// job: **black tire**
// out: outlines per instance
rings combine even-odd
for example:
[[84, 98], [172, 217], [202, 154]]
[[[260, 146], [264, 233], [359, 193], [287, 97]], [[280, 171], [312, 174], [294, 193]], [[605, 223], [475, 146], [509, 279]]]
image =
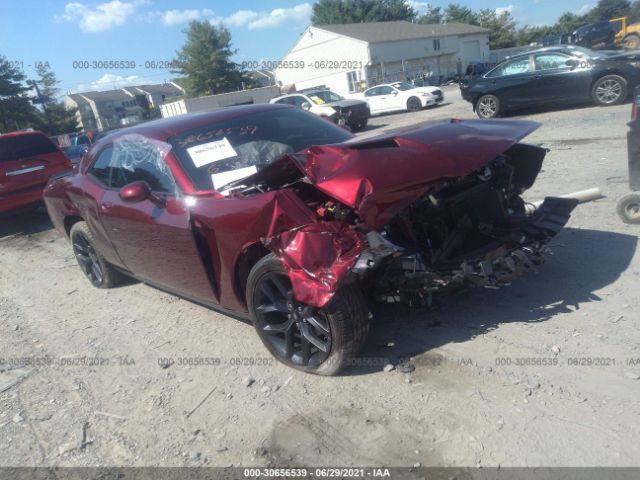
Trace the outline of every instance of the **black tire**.
[[501, 113], [501, 104], [499, 98], [494, 95], [488, 94], [480, 97], [476, 103], [476, 112], [479, 118], [485, 119], [489, 119], [499, 117]]
[[355, 285], [347, 285], [340, 288], [326, 306], [320, 309], [296, 302], [293, 298], [290, 280], [282, 263], [274, 254], [269, 254], [254, 265], [248, 277], [246, 293], [248, 308], [257, 332], [265, 346], [276, 359], [290, 367], [310, 373], [328, 376], [335, 375], [350, 364], [363, 347], [369, 332], [368, 308], [360, 291]]
[[407, 101], [407, 110], [410, 112], [414, 112], [418, 111], [422, 109], [422, 104], [419, 98], [417, 97], [410, 97]]
[[361, 131], [365, 129], [368, 123], [368, 119], [365, 119], [357, 123], [350, 124], [349, 127], [354, 131]]
[[639, 36], [635, 34], [631, 34], [633, 35], [629, 35], [623, 40], [624, 48], [632, 50], [640, 49], [640, 36]]
[[632, 192], [624, 196], [618, 201], [616, 209], [618, 214], [622, 220], [624, 222], [628, 224], [640, 224], [640, 192]]
[[592, 97], [595, 104], [599, 106], [605, 106], [618, 105], [626, 100], [628, 91], [627, 88], [627, 82], [624, 78], [617, 75], [608, 75], [596, 80], [592, 89]]
[[124, 275], [110, 266], [102, 256], [96, 249], [93, 237], [87, 225], [83, 220], [74, 224], [70, 231], [70, 238], [75, 257], [82, 271], [94, 287], [104, 289], [110, 288], [115, 286], [122, 282]]

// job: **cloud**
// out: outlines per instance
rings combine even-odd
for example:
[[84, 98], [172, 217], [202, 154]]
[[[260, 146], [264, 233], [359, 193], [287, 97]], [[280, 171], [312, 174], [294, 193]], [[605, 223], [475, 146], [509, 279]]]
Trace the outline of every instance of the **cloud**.
[[226, 18], [220, 20], [232, 26], [242, 26], [247, 24], [255, 20], [260, 17], [260, 14], [254, 11], [248, 10], [240, 10]]
[[54, 16], [54, 21], [76, 23], [83, 32], [95, 32], [104, 31], [124, 24], [136, 11], [138, 7], [149, 2], [145, 0], [136, 0], [129, 2], [125, 2], [118, 0], [114, 0], [109, 2], [100, 4], [93, 8], [78, 2], [68, 3], [65, 5], [63, 14]]
[[588, 4], [584, 4], [578, 11], [578, 15], [583, 15], [587, 13], [595, 7], [595, 5]]
[[168, 27], [195, 20], [205, 17], [211, 17], [215, 13], [211, 10], [205, 8], [200, 10], [196, 9], [179, 10], [175, 9], [163, 12], [159, 12], [160, 17], [163, 24]]
[[96, 80], [87, 84], [79, 84], [75, 90], [75, 92], [101, 91], [118, 89], [126, 86], [139, 85], [149, 83], [142, 77], [134, 75], [124, 77], [124, 76], [112, 74], [104, 74], [103, 76]]
[[428, 9], [431, 4], [427, 2], [418, 1], [414, 0], [409, 0], [408, 3], [418, 14], [421, 14], [426, 13]]
[[514, 14], [513, 13], [516, 7], [513, 5], [508, 5], [504, 7], [499, 7], [495, 8], [496, 15], [500, 16], [504, 13]]
[[225, 18], [219, 18], [211, 19], [212, 23], [222, 22], [232, 26], [246, 26], [249, 30], [260, 29], [275, 28], [288, 23], [303, 22], [308, 22], [312, 13], [312, 7], [310, 3], [303, 3], [290, 8], [278, 8], [268, 12], [257, 12], [250, 10], [240, 10]]

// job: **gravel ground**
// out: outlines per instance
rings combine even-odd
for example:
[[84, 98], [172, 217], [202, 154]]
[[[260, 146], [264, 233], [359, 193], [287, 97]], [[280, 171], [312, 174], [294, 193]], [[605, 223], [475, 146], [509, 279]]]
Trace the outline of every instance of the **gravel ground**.
[[[302, 374], [273, 362], [250, 325], [135, 282], [108, 292], [92, 288], [77, 268], [68, 243], [53, 230], [44, 212], [0, 219], [0, 393], [0, 466], [180, 466], [281, 465], [492, 466], [634, 466], [640, 465], [640, 365], [638, 228], [622, 224], [615, 215], [616, 200], [628, 191], [625, 136], [630, 106], [606, 108], [589, 107], [519, 115], [543, 124], [527, 141], [551, 148], [538, 181], [526, 197], [532, 200], [598, 185], [607, 198], [578, 207], [568, 226], [551, 244], [555, 253], [537, 275], [530, 275], [501, 290], [477, 290], [449, 297], [442, 305], [429, 310], [377, 309], [365, 354], [373, 365], [354, 368], [337, 378], [323, 378]], [[462, 101], [455, 87], [445, 88], [448, 104], [417, 113], [375, 117], [362, 137], [427, 120], [451, 117], [474, 118], [468, 103]], [[413, 372], [383, 369], [386, 359], [394, 362], [410, 356]], [[9, 365], [10, 358], [34, 357], [38, 364], [20, 368]], [[179, 358], [201, 358], [204, 366], [177, 365]], [[162, 358], [172, 358], [177, 362], [167, 367]]]

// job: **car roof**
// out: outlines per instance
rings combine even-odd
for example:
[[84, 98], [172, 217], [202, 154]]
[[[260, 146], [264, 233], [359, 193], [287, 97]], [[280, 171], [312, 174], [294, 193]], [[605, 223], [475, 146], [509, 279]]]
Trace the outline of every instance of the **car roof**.
[[181, 133], [214, 123], [218, 123], [244, 116], [267, 111], [273, 111], [285, 108], [290, 108], [290, 106], [277, 104], [253, 104], [220, 108], [212, 111], [193, 113], [160, 119], [125, 128], [104, 137], [97, 142], [99, 144], [104, 142], [108, 143], [122, 136], [132, 134], [138, 134], [152, 138], [161, 140], [165, 140]]
[[554, 45], [556, 46], [551, 46], [539, 48], [520, 53], [516, 55], [510, 56], [504, 60], [511, 60], [529, 56], [535, 54], [552, 52], [565, 53], [580, 52], [580, 50], [576, 49], [575, 46], [569, 45]]
[[46, 137], [46, 136], [43, 132], [39, 131], [32, 130], [28, 130], [26, 131], [21, 131], [9, 132], [5, 134], [0, 134], [0, 138], [5, 138], [21, 136], [34, 135], [41, 135]]

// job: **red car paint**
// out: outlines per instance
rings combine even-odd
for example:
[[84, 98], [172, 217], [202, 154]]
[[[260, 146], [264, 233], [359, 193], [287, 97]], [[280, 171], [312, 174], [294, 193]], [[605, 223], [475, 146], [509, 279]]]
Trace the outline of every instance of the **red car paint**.
[[73, 222], [82, 219], [89, 225], [98, 249], [109, 263], [151, 284], [203, 303], [246, 316], [247, 310], [243, 289], [244, 262], [267, 247], [280, 257], [288, 270], [297, 300], [318, 307], [325, 305], [364, 249], [364, 233], [381, 225], [443, 179], [465, 175], [487, 163], [537, 127], [533, 122], [463, 121], [434, 124], [406, 133], [366, 141], [304, 148], [298, 155], [287, 155], [255, 174], [231, 185], [282, 176], [300, 177], [304, 174], [318, 191], [357, 210], [365, 224], [357, 227], [341, 221], [324, 222], [318, 212], [287, 186], [260, 193], [232, 193], [228, 198], [211, 189], [199, 190], [173, 150], [166, 155], [165, 160], [181, 194], [167, 197], [162, 206], [150, 199], [129, 203], [122, 199], [117, 189], [104, 188], [86, 173], [102, 150], [133, 133], [162, 143], [191, 130], [254, 115], [294, 108], [278, 105], [258, 105], [225, 109], [191, 116], [178, 117], [131, 128], [104, 138], [83, 159], [76, 174], [50, 182], [45, 192], [45, 202], [56, 229], [67, 235]]
[[41, 132], [27, 131], [0, 135], [0, 213], [6, 212], [38, 202], [42, 199], [42, 191], [51, 177], [71, 168], [71, 163], [57, 146]]

